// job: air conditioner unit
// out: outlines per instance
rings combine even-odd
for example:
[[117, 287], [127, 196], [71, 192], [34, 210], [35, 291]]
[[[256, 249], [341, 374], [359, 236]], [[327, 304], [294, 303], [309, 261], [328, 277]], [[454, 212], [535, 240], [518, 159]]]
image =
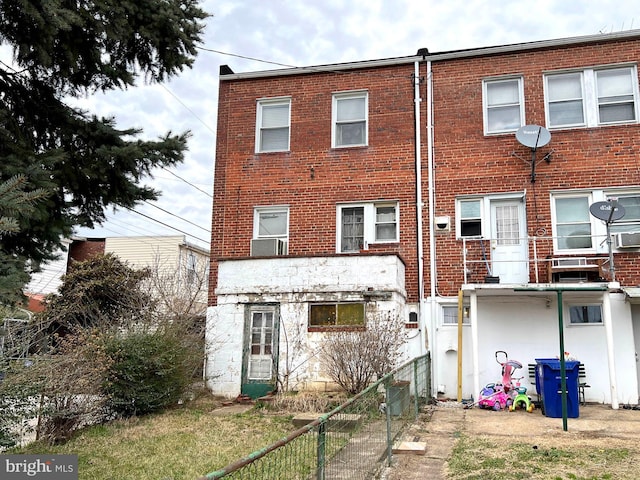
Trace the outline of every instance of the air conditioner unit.
[[634, 233], [620, 233], [616, 234], [616, 246], [619, 248], [640, 248], [640, 232], [636, 232]]
[[277, 256], [286, 254], [286, 242], [281, 239], [268, 238], [264, 239], [251, 239], [251, 256]]

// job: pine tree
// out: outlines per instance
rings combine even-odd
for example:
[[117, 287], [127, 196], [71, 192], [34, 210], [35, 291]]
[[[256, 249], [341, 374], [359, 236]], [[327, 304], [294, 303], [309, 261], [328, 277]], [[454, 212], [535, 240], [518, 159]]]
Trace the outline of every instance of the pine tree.
[[[11, 46], [14, 56], [12, 65], [0, 64], [0, 184], [18, 175], [26, 176], [25, 193], [41, 189], [50, 194], [35, 205], [32, 212], [17, 218], [20, 234], [0, 236], [0, 255], [14, 259], [18, 271], [52, 258], [63, 237], [71, 235], [76, 226], [91, 227], [104, 221], [106, 207], [133, 207], [139, 202], [157, 198], [159, 192], [150, 187], [140, 185], [140, 181], [156, 167], [176, 165], [182, 161], [189, 133], [173, 134], [169, 132], [155, 142], [137, 139], [141, 131], [133, 128], [117, 129], [114, 118], [100, 118], [70, 106], [64, 100], [71, 97], [133, 86], [139, 76], [150, 82], [162, 82], [192, 66], [207, 14], [199, 8], [197, 0], [0, 0], [0, 46]], [[0, 291], [0, 303], [7, 300]], [[18, 282], [25, 282], [24, 274]]]

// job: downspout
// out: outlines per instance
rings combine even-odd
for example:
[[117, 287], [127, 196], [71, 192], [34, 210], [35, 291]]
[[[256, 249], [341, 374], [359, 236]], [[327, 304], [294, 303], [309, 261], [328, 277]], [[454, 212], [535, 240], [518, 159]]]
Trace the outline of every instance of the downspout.
[[429, 349], [432, 353], [431, 355], [432, 369], [432, 388], [439, 383], [437, 374], [438, 370], [438, 359], [436, 353], [436, 320], [438, 316], [436, 297], [436, 257], [435, 236], [433, 227], [435, 215], [434, 167], [434, 163], [433, 152], [434, 148], [433, 141], [433, 120], [432, 116], [433, 104], [432, 65], [430, 59], [427, 63], [426, 81], [427, 99], [427, 138], [428, 160], [428, 191], [429, 213], [429, 239], [430, 273], [430, 314]]
[[421, 155], [421, 138], [420, 105], [422, 101], [420, 94], [420, 61], [414, 61], [414, 103], [415, 137], [415, 158], [416, 180], [416, 203], [417, 243], [418, 277], [419, 308], [420, 322], [421, 327], [420, 348], [421, 353], [423, 348], [427, 351], [427, 329], [424, 292], [424, 274], [423, 229], [423, 217], [422, 212], [424, 205], [422, 201], [422, 179], [421, 172], [422, 168]]

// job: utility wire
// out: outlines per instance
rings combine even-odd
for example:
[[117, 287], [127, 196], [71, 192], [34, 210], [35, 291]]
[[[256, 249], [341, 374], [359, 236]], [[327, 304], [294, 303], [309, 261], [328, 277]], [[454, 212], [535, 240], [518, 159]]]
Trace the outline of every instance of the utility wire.
[[166, 227], [174, 230], [194, 238], [205, 243], [206, 245], [209, 241], [198, 237], [192, 234], [179, 229], [156, 219], [131, 208], [125, 207], [128, 210], [141, 216], [153, 221]]
[[201, 226], [182, 217], [156, 205], [146, 201], [143, 202], [161, 211], [181, 220], [194, 226], [200, 229], [209, 234], [211, 234], [211, 231]]
[[213, 195], [201, 189], [192, 183], [181, 177], [175, 173], [166, 168], [166, 167], [162, 166], [161, 168], [180, 180], [203, 193], [209, 197], [213, 199]]

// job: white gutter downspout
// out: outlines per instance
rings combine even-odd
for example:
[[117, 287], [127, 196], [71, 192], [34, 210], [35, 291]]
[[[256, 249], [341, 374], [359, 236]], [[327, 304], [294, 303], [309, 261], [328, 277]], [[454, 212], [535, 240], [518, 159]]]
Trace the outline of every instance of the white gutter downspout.
[[436, 353], [436, 327], [438, 315], [436, 299], [436, 259], [435, 236], [433, 227], [434, 223], [435, 211], [434, 173], [433, 142], [433, 123], [432, 112], [433, 108], [432, 73], [432, 63], [429, 59], [427, 62], [426, 82], [427, 86], [427, 137], [428, 159], [428, 190], [429, 212], [429, 244], [430, 266], [430, 315], [429, 348], [431, 352], [432, 376], [432, 388], [439, 383], [438, 374], [438, 359]]
[[427, 349], [427, 328], [424, 293], [423, 225], [422, 210], [424, 205], [422, 201], [422, 181], [421, 172], [422, 168], [421, 155], [421, 126], [420, 117], [421, 113], [420, 106], [422, 100], [420, 96], [420, 70], [419, 72], [420, 61], [414, 62], [414, 105], [415, 127], [415, 157], [416, 179], [416, 211], [417, 233], [418, 285], [419, 300], [420, 330], [421, 334], [420, 341], [420, 352]]

